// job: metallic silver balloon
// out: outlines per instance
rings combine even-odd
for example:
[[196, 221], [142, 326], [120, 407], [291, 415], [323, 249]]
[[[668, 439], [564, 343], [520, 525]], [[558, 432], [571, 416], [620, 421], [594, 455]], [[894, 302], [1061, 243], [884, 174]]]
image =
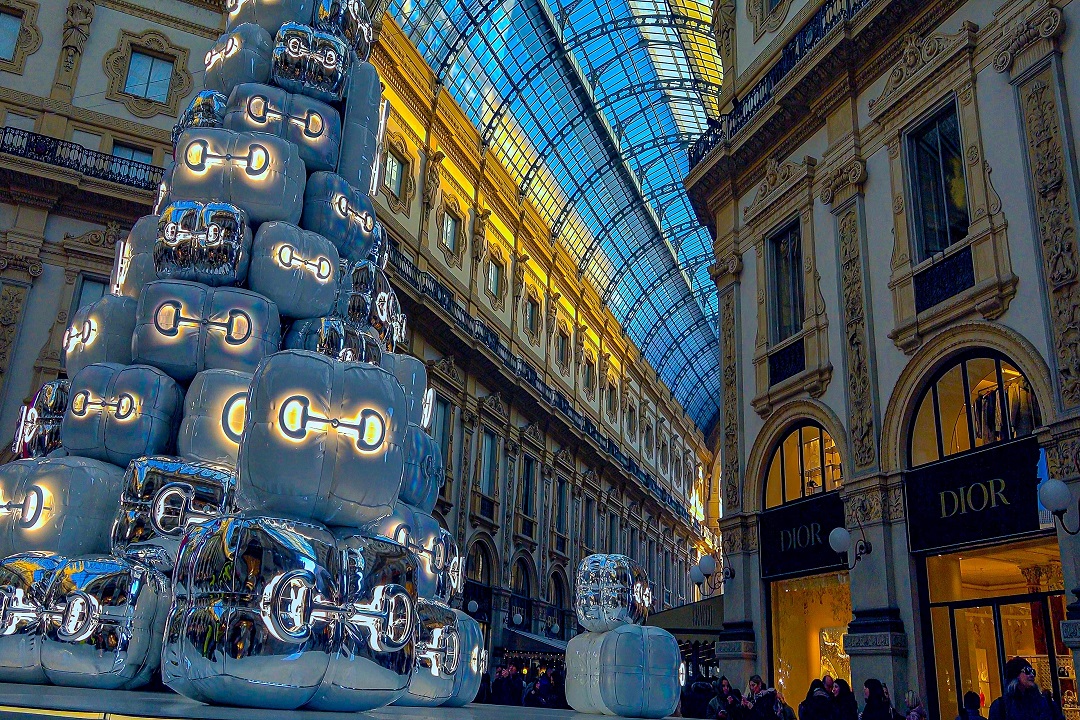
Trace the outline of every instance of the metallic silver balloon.
[[197, 374], [189, 387], [185, 397], [184, 414], [177, 436], [177, 454], [183, 458], [235, 468], [240, 440], [243, 430], [248, 391], [252, 377], [250, 373], [224, 369], [208, 369]]
[[253, 372], [261, 360], [277, 350], [280, 344], [280, 318], [276, 304], [257, 293], [238, 288], [211, 288], [198, 283], [163, 280], [148, 284], [140, 297], [133, 343], [133, 360], [160, 368], [179, 381], [187, 382], [204, 369], [217, 368]]
[[225, 0], [226, 28], [230, 31], [237, 28], [241, 23], [256, 23], [273, 36], [283, 24], [293, 20], [305, 21], [312, 16], [314, 0]]
[[110, 283], [111, 293], [137, 299], [144, 285], [156, 279], [157, 275], [153, 260], [153, 252], [156, 241], [158, 216], [155, 214], [142, 217], [135, 224], [125, 239], [118, 242]]
[[304, 228], [322, 235], [335, 244], [341, 257], [353, 261], [365, 261], [375, 241], [374, 234], [376, 223], [375, 210], [369, 195], [350, 186], [340, 175], [324, 172], [315, 172], [310, 176], [305, 191], [303, 213], [300, 225]]
[[452, 535], [439, 524], [431, 515], [399, 501], [391, 514], [368, 525], [369, 532], [406, 546], [419, 559], [419, 569], [417, 579], [417, 593], [422, 598], [447, 603], [463, 589], [464, 578], [462, 564], [463, 560]]
[[305, 187], [306, 169], [295, 145], [272, 135], [212, 128], [198, 128], [185, 131], [177, 142], [176, 157], [168, 190], [169, 197], [191, 201], [230, 203], [244, 210], [252, 223], [281, 220], [297, 224], [301, 214]]
[[[351, 287], [348, 297], [347, 316], [355, 322], [373, 329], [387, 351], [391, 352], [396, 343], [399, 318], [401, 311], [396, 294], [385, 272], [372, 261], [359, 262], [351, 266]], [[417, 403], [416, 420], [420, 420], [419, 403]]]
[[136, 458], [129, 465], [124, 477], [124, 488], [120, 497], [120, 508], [112, 529], [112, 550], [115, 555], [131, 557], [166, 574], [171, 574], [181, 539], [188, 527], [235, 511], [235, 476], [227, 467], [192, 461], [182, 461], [166, 456]]
[[67, 562], [64, 557], [50, 552], [30, 551], [10, 555], [0, 560], [0, 681], [35, 684], [44, 684], [48, 682], [40, 663], [41, 629], [47, 589], [54, 575]]
[[344, 95], [349, 68], [352, 62], [352, 52], [348, 44], [335, 33], [321, 31], [297, 22], [289, 22], [282, 25], [276, 34], [271, 71], [271, 76], [274, 83], [289, 92], [303, 94], [325, 102], [340, 102]]
[[65, 356], [65, 368], [69, 377], [74, 377], [83, 367], [96, 362], [109, 362], [123, 364], [131, 364], [131, 336], [134, 330], [137, 301], [132, 298], [110, 294], [105, 294], [95, 302], [78, 310], [63, 337]]
[[238, 466], [242, 498], [253, 510], [339, 525], [361, 526], [391, 512], [399, 491], [403, 469], [402, 444], [406, 429], [403, 391], [392, 375], [368, 363], [340, 363], [317, 353], [289, 350], [268, 357], [255, 373], [249, 394], [244, 434], [240, 446]]
[[273, 34], [253, 23], [243, 23], [219, 37], [204, 57], [204, 87], [209, 91], [215, 91], [222, 94], [227, 98], [235, 87], [244, 83], [265, 83], [269, 80], [274, 44]]
[[340, 259], [336, 247], [323, 236], [286, 223], [270, 222], [261, 225], [256, 235], [253, 250], [253, 260], [249, 273], [249, 285], [253, 291], [260, 293], [277, 303], [280, 313], [286, 317], [299, 318], [312, 318], [327, 315], [333, 308], [337, 294]]
[[[207, 85], [207, 89], [200, 92], [193, 97], [173, 128], [171, 135], [174, 152], [178, 141], [184, 131], [191, 128], [223, 128], [228, 97], [223, 91], [214, 90], [211, 85]], [[209, 73], [209, 62], [212, 57], [222, 59], [236, 44], [236, 40], [221, 42], [229, 36], [225, 36], [207, 53], [208, 69]]]
[[425, 363], [417, 357], [402, 353], [384, 353], [381, 362], [382, 367], [392, 373], [403, 386], [406, 394], [407, 402], [408, 422], [417, 425], [421, 425], [423, 421], [423, 409], [424, 397], [427, 390], [427, 373]]
[[205, 702], [286, 709], [306, 706], [312, 709], [350, 711], [370, 709], [389, 702], [405, 689], [414, 661], [413, 641], [417, 616], [411, 579], [415, 571], [414, 561], [401, 546], [350, 534], [338, 539], [320, 525], [260, 517], [226, 517], [192, 528], [183, 542], [174, 577], [175, 599], [166, 632], [162, 671], [164, 682], [180, 693]]
[[316, 29], [339, 34], [346, 40], [360, 61], [366, 61], [370, 58], [373, 34], [372, 24], [369, 10], [361, 0], [319, 0], [315, 8], [313, 23]]
[[109, 462], [124, 468], [135, 457], [168, 452], [172, 450], [182, 411], [183, 392], [173, 379], [157, 368], [146, 365], [122, 365], [110, 363], [94, 363], [83, 368], [71, 381], [69, 406], [65, 414], [61, 435], [63, 445], [71, 453]]
[[338, 316], [335, 315], [298, 320], [293, 323], [283, 341], [283, 348], [310, 351], [344, 362], [363, 362], [378, 365], [382, 354], [381, 346], [374, 334], [362, 329], [357, 324]]
[[567, 701], [576, 712], [591, 714], [618, 715], [626, 717], [663, 718], [674, 712], [680, 696], [679, 668], [681, 657], [677, 641], [670, 633], [656, 626], [623, 625], [612, 630], [601, 633], [586, 632], [574, 637], [567, 647], [565, 688]]
[[442, 705], [448, 707], [462, 707], [475, 699], [480, 687], [482, 677], [488, 672], [488, 658], [483, 634], [478, 622], [462, 611], [455, 609], [461, 655], [455, 675], [453, 690], [450, 697]]
[[404, 444], [405, 470], [399, 496], [401, 501], [415, 507], [425, 513], [432, 513], [445, 479], [442, 455], [437, 442], [417, 425], [410, 422]]
[[350, 72], [348, 92], [348, 103], [343, 116], [341, 151], [337, 171], [348, 183], [366, 194], [370, 192], [379, 160], [380, 129], [383, 125], [384, 109], [389, 107], [383, 103], [381, 81], [377, 69], [369, 62], [361, 62], [353, 65]]
[[647, 618], [652, 600], [647, 574], [635, 561], [625, 555], [611, 554], [594, 554], [583, 559], [579, 565], [576, 576], [576, 612], [579, 623], [589, 632], [604, 632], [626, 624], [642, 624]]
[[334, 170], [338, 159], [341, 134], [341, 125], [339, 112], [321, 101], [299, 94], [292, 94], [282, 89], [263, 84], [247, 83], [235, 87], [230, 96], [224, 126], [230, 130], [241, 131], [266, 132], [295, 144], [308, 172]]
[[154, 250], [154, 259], [157, 276], [162, 279], [195, 281], [212, 287], [241, 285], [246, 280], [251, 256], [252, 232], [245, 213], [233, 204], [212, 202], [179, 201], [170, 204], [163, 209], [158, 222], [158, 233]]
[[83, 457], [70, 456], [16, 461], [0, 466], [0, 496], [3, 502], [0, 517], [0, 556], [18, 552], [44, 550], [69, 555], [109, 551], [109, 536], [122, 483], [122, 470], [114, 465]]
[[395, 705], [433, 707], [442, 704], [454, 696], [455, 682], [460, 664], [469, 660], [464, 655], [458, 624], [458, 616], [453, 609], [440, 602], [420, 599], [417, 604], [420, 619], [416, 644], [416, 664], [406, 693], [394, 703]]
[[61, 430], [63, 418], [68, 402], [70, 381], [65, 379], [47, 381], [38, 390], [31, 403], [23, 407], [12, 447], [13, 454], [18, 458], [32, 458], [46, 456], [61, 447]]
[[69, 559], [55, 574], [46, 594], [41, 637], [41, 665], [49, 681], [58, 685], [110, 689], [134, 689], [147, 683], [159, 665], [164, 625], [170, 599], [167, 580], [160, 573], [124, 559], [105, 556], [91, 556], [83, 558]]

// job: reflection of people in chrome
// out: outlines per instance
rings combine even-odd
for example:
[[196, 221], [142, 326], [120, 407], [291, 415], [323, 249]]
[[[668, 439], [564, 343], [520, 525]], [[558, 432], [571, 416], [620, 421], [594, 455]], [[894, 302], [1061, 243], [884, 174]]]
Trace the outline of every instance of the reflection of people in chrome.
[[1014, 657], [1005, 664], [1005, 689], [1003, 695], [992, 703], [989, 713], [989, 720], [1060, 720], [1064, 717], [1057, 705], [1047, 700], [1040, 690], [1036, 682], [1036, 672], [1028, 660], [1022, 657]]

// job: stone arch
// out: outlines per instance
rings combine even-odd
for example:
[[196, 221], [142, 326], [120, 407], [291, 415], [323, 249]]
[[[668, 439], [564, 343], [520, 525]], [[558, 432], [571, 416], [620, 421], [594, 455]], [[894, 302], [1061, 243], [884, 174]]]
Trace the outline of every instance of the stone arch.
[[470, 570], [468, 565], [469, 560], [472, 556], [474, 547], [481, 546], [487, 554], [491, 565], [491, 571], [492, 587], [498, 587], [503, 586], [504, 582], [501, 576], [502, 566], [499, 560], [499, 555], [496, 544], [489, 534], [482, 532], [478, 532], [473, 535], [471, 540], [468, 545], [468, 551], [465, 557], [466, 566], [465, 569], [467, 578]]
[[519, 565], [525, 569], [525, 576], [528, 581], [529, 588], [529, 595], [534, 595], [538, 593], [538, 575], [536, 566], [531, 555], [524, 551], [519, 551], [514, 557], [510, 566], [510, 577], [506, 578], [506, 586], [514, 592], [513, 584], [514, 570]]
[[906, 468], [907, 430], [912, 424], [916, 406], [930, 378], [958, 355], [971, 350], [994, 350], [1005, 356], [1027, 377], [1038, 400], [1044, 425], [1052, 424], [1057, 414], [1051, 374], [1045, 360], [1032, 343], [1014, 330], [998, 324], [976, 321], [954, 326], [924, 342], [902, 371], [890, 396], [883, 419], [881, 442], [881, 466], [884, 473], [900, 472]]
[[747, 513], [760, 512], [763, 508], [764, 484], [772, 451], [791, 427], [801, 421], [808, 420], [819, 423], [830, 435], [837, 446], [845, 473], [849, 472], [850, 454], [846, 427], [832, 409], [820, 401], [809, 399], [799, 399], [782, 405], [771, 414], [757, 435], [747, 463], [743, 484], [743, 508]]
[[555, 599], [553, 591], [555, 584], [559, 584], [563, 593], [563, 604], [561, 609], [569, 609], [572, 605], [571, 590], [566, 571], [561, 565], [555, 565], [549, 573], [545, 590], [548, 602], [555, 606]]

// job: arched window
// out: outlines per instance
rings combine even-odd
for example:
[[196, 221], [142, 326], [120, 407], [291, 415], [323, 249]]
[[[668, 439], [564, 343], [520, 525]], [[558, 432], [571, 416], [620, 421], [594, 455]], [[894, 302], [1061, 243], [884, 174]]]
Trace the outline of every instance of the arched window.
[[564, 584], [561, 577], [557, 573], [553, 573], [549, 580], [549, 595], [550, 601], [553, 607], [562, 611], [565, 607], [565, 598], [566, 596]]
[[489, 586], [493, 584], [492, 571], [493, 567], [489, 553], [486, 547], [480, 542], [475, 542], [472, 547], [467, 560], [466, 573], [466, 577], [470, 580], [479, 584]]
[[766, 480], [765, 505], [766, 509], [775, 507], [821, 493], [839, 489], [843, 482], [841, 458], [837, 446], [829, 434], [818, 423], [807, 421], [790, 429], [774, 451], [769, 466]]
[[920, 400], [909, 440], [909, 466], [913, 467], [933, 462], [988, 445], [1029, 436], [1042, 422], [1037, 400], [1026, 377], [1005, 357], [989, 351], [982, 351], [964, 356], [937, 373]]
[[528, 566], [523, 558], [519, 558], [515, 563], [511, 572], [511, 590], [514, 594], [525, 597], [531, 596], [531, 591]]

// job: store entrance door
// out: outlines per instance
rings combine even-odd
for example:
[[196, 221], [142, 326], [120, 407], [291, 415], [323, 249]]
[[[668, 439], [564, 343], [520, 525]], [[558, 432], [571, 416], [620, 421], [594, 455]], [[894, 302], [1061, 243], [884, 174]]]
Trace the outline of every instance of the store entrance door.
[[[927, 558], [930, 592], [930, 621], [934, 652], [938, 713], [939, 718], [956, 718], [964, 693], [978, 693], [984, 710], [1003, 693], [1004, 665], [1011, 657], [1022, 656], [1032, 663], [1039, 685], [1061, 699], [1067, 720], [1080, 720], [1072, 658], [1060, 637], [1060, 623], [1065, 617], [1065, 598], [1060, 585], [1059, 565], [1039, 561], [1057, 547], [1044, 540], [998, 548]], [[1021, 558], [1027, 561], [1010, 567], [1008, 561]]]

